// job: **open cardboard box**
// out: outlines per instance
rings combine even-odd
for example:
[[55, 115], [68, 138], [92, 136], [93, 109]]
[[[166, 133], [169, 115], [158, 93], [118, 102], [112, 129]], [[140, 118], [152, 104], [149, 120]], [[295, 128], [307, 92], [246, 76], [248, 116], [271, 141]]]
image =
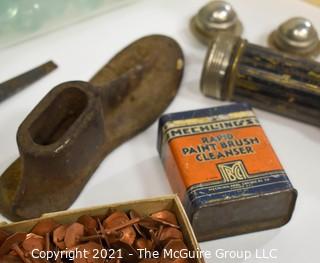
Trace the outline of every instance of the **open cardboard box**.
[[[142, 215], [147, 215], [162, 210], [167, 209], [175, 213], [184, 236], [185, 243], [190, 251], [199, 251], [200, 249], [189, 220], [181, 203], [179, 198], [175, 195], [169, 195], [162, 197], [132, 201], [88, 208], [64, 211], [62, 212], [57, 212], [46, 214], [39, 218], [7, 224], [0, 226], [0, 229], [10, 232], [27, 232], [31, 230], [34, 225], [45, 218], [51, 218], [60, 223], [68, 223], [75, 222], [80, 216], [85, 214], [93, 216], [105, 214], [109, 208], [120, 210], [127, 212], [131, 209], [134, 209]], [[196, 263], [202, 263], [204, 262], [203, 258], [197, 258], [192, 260]]]

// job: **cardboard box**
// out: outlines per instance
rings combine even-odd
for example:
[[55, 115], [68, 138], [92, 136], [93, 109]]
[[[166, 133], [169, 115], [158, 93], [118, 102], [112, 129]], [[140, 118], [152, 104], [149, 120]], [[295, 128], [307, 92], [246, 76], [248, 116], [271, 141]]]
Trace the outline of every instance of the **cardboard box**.
[[[142, 215], [147, 215], [162, 210], [167, 209], [175, 213], [176, 216], [184, 236], [184, 240], [187, 246], [190, 251], [199, 251], [200, 249], [187, 216], [179, 198], [175, 194], [161, 197], [125, 202], [107, 205], [67, 211], [45, 214], [40, 218], [17, 222], [4, 225], [0, 225], [0, 229], [9, 232], [27, 232], [31, 230], [34, 225], [45, 218], [51, 218], [62, 224], [74, 222], [82, 215], [88, 215], [95, 216], [105, 214], [109, 208], [124, 211], [126, 212], [133, 209]], [[204, 259], [199, 258], [192, 260], [196, 263], [203, 263]]]

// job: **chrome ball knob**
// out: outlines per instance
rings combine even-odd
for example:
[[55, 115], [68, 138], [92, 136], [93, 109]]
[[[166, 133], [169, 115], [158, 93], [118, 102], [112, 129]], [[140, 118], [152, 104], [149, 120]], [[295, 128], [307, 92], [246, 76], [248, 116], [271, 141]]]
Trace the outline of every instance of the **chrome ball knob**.
[[272, 33], [269, 40], [271, 46], [281, 51], [297, 55], [314, 57], [318, 55], [320, 51], [320, 43], [318, 33], [310, 20], [300, 17], [295, 17], [288, 20], [283, 23], [274, 31]]
[[223, 32], [228, 33], [239, 36], [242, 34], [243, 28], [241, 23], [238, 18], [237, 14], [233, 8], [230, 4], [224, 1], [212, 1], [200, 9], [196, 15], [192, 18], [190, 26], [192, 31], [197, 38], [204, 43], [208, 44], [214, 39], [217, 34]]

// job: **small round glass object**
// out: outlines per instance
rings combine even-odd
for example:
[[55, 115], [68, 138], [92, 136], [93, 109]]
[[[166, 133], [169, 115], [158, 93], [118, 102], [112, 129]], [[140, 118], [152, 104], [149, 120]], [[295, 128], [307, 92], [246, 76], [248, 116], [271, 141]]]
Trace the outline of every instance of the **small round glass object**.
[[1, 27], [0, 32], [3, 31], [5, 31], [7, 29], [11, 30], [12, 20], [13, 22], [16, 17], [18, 12], [18, 5], [17, 1], [11, 0], [1, 0], [0, 3], [0, 23]]

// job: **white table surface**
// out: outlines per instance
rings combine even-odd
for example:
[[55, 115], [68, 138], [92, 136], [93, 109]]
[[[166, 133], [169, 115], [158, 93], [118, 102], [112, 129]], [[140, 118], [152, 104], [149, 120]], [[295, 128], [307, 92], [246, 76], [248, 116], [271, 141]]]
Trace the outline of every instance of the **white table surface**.
[[[141, 0], [131, 5], [63, 29], [51, 33], [12, 47], [0, 50], [0, 82], [19, 74], [50, 59], [54, 60], [59, 65], [59, 69], [12, 98], [0, 104], [0, 174], [19, 156], [15, 137], [18, 126], [32, 109], [49, 90], [61, 82], [72, 80], [87, 80], [120, 49], [139, 37], [154, 33], [162, 33], [174, 37], [182, 45], [186, 59], [186, 66], [184, 78], [178, 95], [166, 112], [172, 112], [210, 107], [223, 104], [218, 101], [206, 98], [199, 92], [199, 79], [206, 48], [197, 42], [190, 33], [188, 27], [189, 18], [207, 1], [193, 0]], [[282, 228], [202, 243], [202, 249], [211, 251], [214, 255], [206, 262], [259, 262], [300, 263], [304, 260], [309, 263], [319, 262], [320, 226], [320, 192], [319, 188], [320, 182], [319, 168], [320, 160], [320, 136], [318, 128], [256, 109], [258, 116], [292, 182], [299, 192], [296, 209], [291, 222]], [[104, 160], [72, 207], [76, 208], [162, 195], [172, 193], [156, 150], [157, 123], [154, 123], [149, 129], [119, 147]], [[312, 20], [320, 32], [320, 9], [297, 0], [271, 0], [267, 1], [255, 0], [230, 0], [237, 11], [245, 27], [244, 37], [254, 43], [265, 45], [268, 33], [281, 22], [292, 16], [304, 16]], [[277, 259], [260, 260], [255, 258], [247, 259], [218, 259], [215, 254], [218, 249], [231, 250], [264, 250], [277, 249]]]

